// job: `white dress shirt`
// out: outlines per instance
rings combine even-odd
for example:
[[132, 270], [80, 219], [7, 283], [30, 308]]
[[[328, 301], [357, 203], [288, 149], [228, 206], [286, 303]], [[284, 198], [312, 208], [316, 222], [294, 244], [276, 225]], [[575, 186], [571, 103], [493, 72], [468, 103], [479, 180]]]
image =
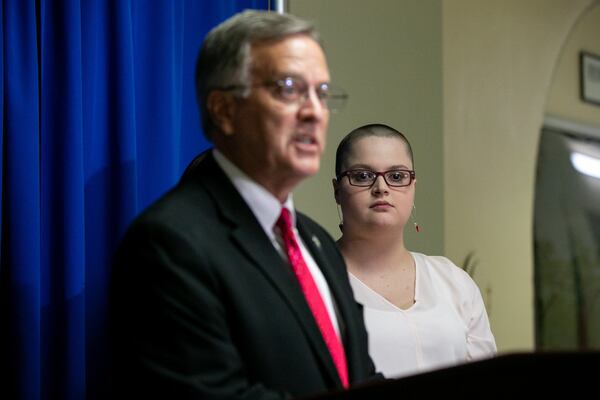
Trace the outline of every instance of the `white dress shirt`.
[[[288, 261], [280, 236], [275, 233], [274, 227], [281, 213], [282, 205], [276, 197], [249, 177], [216, 149], [212, 149], [215, 160], [231, 181], [253, 213], [276, 249], [287, 263]], [[303, 257], [325, 304], [334, 328], [340, 338], [340, 331], [331, 293], [326, 280], [304, 243], [296, 228], [296, 219], [292, 197], [291, 193], [283, 205], [290, 211], [293, 229]]]
[[483, 300], [478, 287], [468, 274], [444, 257], [432, 256], [411, 252], [416, 265], [415, 302], [411, 307], [405, 310], [394, 305], [350, 273], [350, 280], [356, 300], [364, 306], [365, 323], [369, 334], [369, 351], [378, 371], [383, 373], [386, 377], [400, 377], [492, 356], [496, 353], [496, 345], [489, 323]]

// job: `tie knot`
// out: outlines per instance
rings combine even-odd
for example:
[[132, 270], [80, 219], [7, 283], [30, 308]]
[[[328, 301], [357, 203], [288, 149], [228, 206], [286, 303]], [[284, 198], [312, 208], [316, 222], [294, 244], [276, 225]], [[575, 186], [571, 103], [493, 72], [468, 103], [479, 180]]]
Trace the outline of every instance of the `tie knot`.
[[292, 230], [291, 215], [288, 209], [284, 207], [283, 207], [280, 215], [276, 225], [283, 232], [288, 232]]

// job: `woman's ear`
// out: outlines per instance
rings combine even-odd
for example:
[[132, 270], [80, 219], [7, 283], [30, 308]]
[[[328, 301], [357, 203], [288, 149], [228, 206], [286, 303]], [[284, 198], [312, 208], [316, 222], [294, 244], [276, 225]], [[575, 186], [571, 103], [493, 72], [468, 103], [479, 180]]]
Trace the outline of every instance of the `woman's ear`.
[[232, 135], [234, 131], [233, 126], [233, 115], [235, 112], [235, 99], [231, 93], [219, 90], [214, 90], [209, 93], [207, 100], [207, 110], [214, 124], [221, 132], [227, 136]]
[[339, 189], [340, 191], [339, 183], [336, 178], [333, 178], [332, 181], [333, 188], [335, 201], [336, 201], [336, 204], [340, 204], [339, 197]]

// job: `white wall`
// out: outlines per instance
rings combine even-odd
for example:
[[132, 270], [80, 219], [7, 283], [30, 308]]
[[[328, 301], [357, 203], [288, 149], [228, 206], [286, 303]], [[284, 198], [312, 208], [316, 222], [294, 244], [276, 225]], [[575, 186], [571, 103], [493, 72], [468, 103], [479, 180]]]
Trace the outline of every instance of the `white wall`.
[[600, 127], [600, 106], [584, 102], [580, 99], [580, 73], [579, 54], [581, 50], [600, 56], [600, 1], [595, 1], [581, 15], [563, 46], [560, 58], [556, 64], [545, 108], [545, 113], [563, 119], [592, 126]]

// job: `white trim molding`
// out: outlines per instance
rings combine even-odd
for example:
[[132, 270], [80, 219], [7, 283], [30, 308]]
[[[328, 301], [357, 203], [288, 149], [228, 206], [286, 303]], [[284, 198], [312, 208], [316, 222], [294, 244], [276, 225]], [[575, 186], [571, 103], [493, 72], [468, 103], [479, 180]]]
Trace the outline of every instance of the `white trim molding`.
[[595, 138], [600, 139], [600, 127], [572, 121], [549, 115], [545, 115], [543, 121], [543, 126], [548, 128], [586, 136]]

